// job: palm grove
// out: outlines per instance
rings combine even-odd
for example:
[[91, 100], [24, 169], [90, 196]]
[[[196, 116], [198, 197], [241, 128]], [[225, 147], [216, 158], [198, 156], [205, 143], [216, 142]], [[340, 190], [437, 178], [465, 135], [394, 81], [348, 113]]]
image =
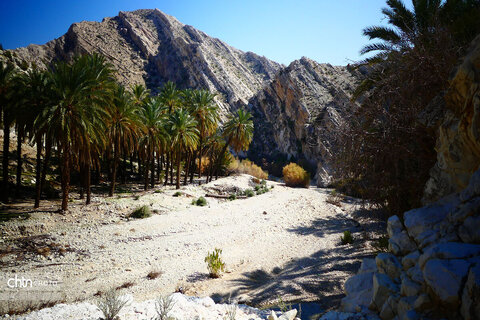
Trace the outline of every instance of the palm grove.
[[[105, 177], [109, 182], [109, 196], [113, 195], [120, 175], [123, 183], [132, 175], [141, 178], [145, 190], [155, 187], [156, 183], [175, 184], [176, 188], [193, 181], [195, 175], [205, 175], [208, 182], [218, 175], [230, 158], [227, 151], [230, 146], [237, 150], [247, 149], [253, 135], [253, 124], [250, 113], [241, 109], [227, 119], [223, 127], [219, 128], [220, 118], [214, 99], [216, 95], [206, 90], [179, 89], [171, 82], [167, 82], [156, 96], [139, 84], [127, 90], [115, 81], [113, 68], [101, 55], [93, 54], [75, 58], [72, 62], [57, 61], [47, 70], [26, 66], [20, 69], [9, 63], [0, 62], [0, 103], [4, 133], [2, 171], [2, 194], [5, 199], [13, 189], [18, 197], [22, 186], [22, 142], [27, 140], [36, 147], [35, 182], [35, 208], [39, 206], [47, 181], [47, 175], [57, 172], [60, 179], [62, 195], [61, 211], [66, 211], [68, 207], [70, 187], [74, 176], [82, 199], [90, 204], [92, 179], [97, 184]], [[17, 136], [15, 186], [10, 181], [9, 162], [10, 132], [13, 128]]]

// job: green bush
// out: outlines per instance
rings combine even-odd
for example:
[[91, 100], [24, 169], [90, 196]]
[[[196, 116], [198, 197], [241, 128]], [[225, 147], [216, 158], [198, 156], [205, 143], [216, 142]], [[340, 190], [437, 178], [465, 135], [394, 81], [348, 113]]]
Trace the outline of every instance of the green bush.
[[249, 189], [245, 190], [245, 196], [249, 197], [253, 197], [255, 194], [253, 190], [252, 189]]
[[232, 194], [230, 195], [229, 195], [228, 199], [232, 201], [237, 199], [237, 198], [236, 194]]
[[286, 166], [282, 169], [283, 174], [283, 178], [286, 185], [290, 187], [303, 187], [308, 188], [310, 183], [310, 177], [308, 173], [304, 169], [295, 163], [291, 163]]
[[211, 278], [218, 278], [225, 269], [225, 264], [222, 260], [220, 254], [221, 256], [222, 251], [221, 249], [215, 248], [215, 250], [210, 253], [209, 252], [205, 258], [205, 261], [207, 264], [208, 271]]
[[196, 200], [192, 200], [192, 205], [201, 206], [206, 206], [207, 204], [207, 200], [203, 197], [201, 197]]
[[149, 206], [144, 205], [136, 209], [131, 213], [130, 217], [138, 219], [141, 219], [146, 218], [151, 216], [151, 211]]
[[341, 238], [341, 243], [344, 245], [348, 244], [352, 244], [354, 240], [354, 239], [350, 231], [344, 231], [343, 236]]
[[182, 192], [178, 191], [174, 193], [173, 196], [174, 197], [178, 197], [182, 195]]

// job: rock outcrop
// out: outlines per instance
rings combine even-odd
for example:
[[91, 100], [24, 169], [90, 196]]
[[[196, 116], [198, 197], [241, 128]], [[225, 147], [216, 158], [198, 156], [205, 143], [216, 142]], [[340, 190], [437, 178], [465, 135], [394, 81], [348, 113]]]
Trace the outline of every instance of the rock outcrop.
[[[388, 220], [389, 245], [391, 251], [396, 250], [396, 255], [389, 253], [379, 254], [375, 260], [376, 269], [367, 279], [361, 268], [357, 275], [347, 281], [345, 285], [346, 296], [342, 301], [342, 312], [361, 312], [367, 308], [376, 310], [381, 319], [393, 319], [448, 318], [480, 319], [480, 229], [471, 229], [480, 219], [480, 169], [471, 178], [467, 187], [461, 192], [448, 196], [431, 205], [403, 213], [403, 222], [395, 215]], [[394, 241], [400, 237], [408, 236], [408, 241], [400, 242]], [[372, 264], [374, 259], [364, 260], [363, 265]], [[355, 279], [366, 278], [359, 284]]]
[[[454, 74], [450, 82], [450, 86], [443, 99], [439, 98], [435, 99], [427, 109], [430, 120], [426, 121], [429, 126], [438, 127], [436, 147], [437, 153], [437, 162], [431, 171], [430, 178], [426, 185], [424, 199], [424, 203], [429, 203], [453, 192], [457, 192], [465, 188], [472, 173], [478, 169], [480, 164], [480, 35], [473, 42], [465, 58]], [[447, 110], [444, 115], [438, 115], [431, 110]]]
[[249, 157], [257, 160], [262, 158], [271, 159], [281, 155], [287, 158], [304, 159], [317, 169], [315, 180], [319, 186], [325, 186], [329, 184], [331, 179], [331, 163], [335, 142], [335, 133], [344, 120], [345, 114], [353, 112], [357, 105], [350, 100], [359, 75], [345, 67], [337, 67], [326, 64], [320, 64], [305, 57], [292, 63], [287, 67], [279, 72], [272, 82], [251, 99], [249, 105], [254, 114], [255, 130], [254, 139], [249, 152]]

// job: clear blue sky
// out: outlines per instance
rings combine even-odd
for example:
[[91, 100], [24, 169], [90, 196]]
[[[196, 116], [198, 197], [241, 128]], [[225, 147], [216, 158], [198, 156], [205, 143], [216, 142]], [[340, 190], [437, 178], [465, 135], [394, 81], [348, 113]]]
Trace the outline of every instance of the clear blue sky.
[[254, 52], [281, 63], [287, 64], [305, 55], [319, 62], [327, 62], [337, 65], [344, 65], [354, 60], [359, 60], [359, 49], [368, 42], [362, 35], [362, 27], [385, 23], [380, 9], [385, 6], [385, 0], [222, 0], [65, 0], [61, 1], [43, 0], [0, 0], [0, 43], [7, 49], [25, 46], [31, 43], [42, 44], [64, 34], [72, 23], [84, 20], [91, 21], [101, 21], [103, 17], [116, 16], [119, 11], [127, 11], [144, 8], [157, 8], [166, 13], [174, 16], [183, 23], [190, 25], [241, 50]]

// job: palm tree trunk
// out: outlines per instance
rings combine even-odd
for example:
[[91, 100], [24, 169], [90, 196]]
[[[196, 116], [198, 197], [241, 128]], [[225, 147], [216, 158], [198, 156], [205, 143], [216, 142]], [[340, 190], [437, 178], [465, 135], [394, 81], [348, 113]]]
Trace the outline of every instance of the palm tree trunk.
[[91, 165], [89, 161], [86, 165], [86, 203], [87, 205], [91, 203]]
[[151, 171], [150, 176], [151, 174], [150, 180], [151, 188], [154, 188], [155, 186], [155, 156], [154, 152], [151, 156]]
[[79, 183], [80, 199], [84, 199], [85, 197], [85, 180], [84, 176], [85, 172], [84, 168], [84, 164], [80, 164], [79, 173]]
[[17, 151], [16, 149], [17, 157], [16, 179], [16, 188], [15, 195], [17, 198], [20, 196], [21, 182], [22, 168], [23, 164], [22, 157], [22, 142], [24, 134], [24, 130], [22, 126], [19, 126], [17, 130]]
[[[9, 173], [9, 155], [10, 133], [10, 123], [11, 122], [7, 121], [7, 116], [8, 115], [4, 114], [4, 130], [3, 153], [3, 161], [2, 166], [3, 170], [2, 174], [3, 174], [2, 180], [3, 186], [2, 198], [4, 199], [8, 199], [8, 195]], [[5, 110], [4, 113], [6, 113]]]
[[43, 141], [40, 135], [37, 139], [36, 144], [36, 167], [35, 174], [36, 172], [35, 181], [35, 190], [36, 188], [35, 199], [34, 208], [39, 208], [41, 195], [41, 170], [42, 162], [41, 164], [42, 145]]
[[170, 167], [170, 184], [173, 185], [173, 150], [171, 153], [171, 161], [172, 163]]
[[51, 156], [52, 142], [49, 136], [46, 136], [46, 141], [45, 156], [43, 165], [42, 170], [40, 182], [40, 196], [44, 189], [46, 182], [46, 176], [48, 171], [48, 167]]
[[187, 152], [187, 155], [185, 160], [184, 179], [184, 185], [187, 185], [189, 169], [190, 169], [190, 159], [191, 157], [190, 152]]
[[[162, 168], [161, 167], [160, 154], [158, 151], [157, 156], [157, 173], [156, 180], [158, 181], [160, 180], [160, 176]], [[159, 183], [161, 183], [160, 181]]]
[[[202, 151], [203, 145], [203, 134], [200, 134], [199, 141], [199, 146], [198, 150], [199, 154], [198, 156], [199, 160], [198, 171], [199, 185], [201, 185], [202, 165], [202, 157], [203, 149]], [[203, 131], [203, 122], [202, 124], [202, 133]]]
[[113, 166], [112, 171], [112, 176], [111, 185], [109, 193], [110, 198], [112, 196], [115, 190], [116, 179], [118, 162], [119, 153], [118, 150], [119, 146], [118, 137], [114, 146]]
[[144, 189], [145, 191], [148, 190], [149, 170], [150, 154], [149, 149], [151, 148], [147, 148], [147, 153], [144, 165], [144, 171], [145, 169], [144, 176]]
[[194, 183], [193, 182], [194, 175], [195, 171], [195, 164], [196, 154], [196, 150], [193, 154], [192, 158], [191, 156], [191, 161], [189, 170], [190, 174], [190, 184]]
[[62, 204], [61, 209], [64, 214], [68, 209], [68, 204], [70, 184], [70, 149], [68, 145], [64, 145], [63, 147], [63, 151], [62, 160], [63, 163], [61, 171], [62, 200]]
[[216, 162], [215, 171], [216, 175], [216, 179], [218, 179], [218, 176], [222, 159], [223, 159], [225, 153], [231, 142], [231, 137], [229, 137], [226, 144], [224, 146], [219, 154]]
[[180, 187], [180, 176], [181, 156], [180, 158], [181, 152], [181, 147], [179, 147], [179, 151], [176, 158], [176, 165], [177, 169], [176, 176], [176, 189], [179, 189]]
[[167, 153], [166, 162], [165, 178], [163, 179], [165, 179], [164, 183], [165, 187], [168, 183], [168, 178], [170, 162], [170, 153]]

